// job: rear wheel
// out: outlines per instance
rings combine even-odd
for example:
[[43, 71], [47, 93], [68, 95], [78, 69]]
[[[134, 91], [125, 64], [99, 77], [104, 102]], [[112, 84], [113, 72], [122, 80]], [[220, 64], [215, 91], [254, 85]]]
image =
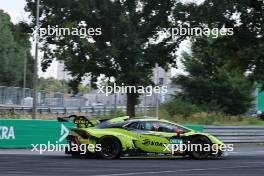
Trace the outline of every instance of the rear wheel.
[[76, 146], [79, 146], [73, 141], [69, 141], [68, 144], [69, 144], [69, 148], [65, 149], [68, 151], [65, 153], [68, 153], [72, 155], [72, 157], [77, 158], [82, 158], [85, 156], [83, 155], [82, 155]]
[[212, 158], [217, 159], [222, 159], [224, 154], [222, 151], [220, 151], [216, 154], [214, 154], [213, 153]]
[[78, 152], [72, 152], [72, 154], [71, 154], [73, 158], [84, 158], [84, 155], [82, 155]]
[[104, 159], [115, 159], [120, 157], [121, 149], [121, 145], [118, 139], [117, 139], [113, 137], [104, 137], [100, 139], [99, 138], [98, 144], [102, 145], [101, 146], [101, 150], [99, 151], [98, 152], [98, 156]]
[[88, 151], [83, 152], [85, 151], [81, 151], [77, 150], [78, 151], [72, 151], [69, 153], [73, 156], [71, 157], [78, 158], [85, 158], [92, 159], [97, 158], [96, 154]]
[[191, 152], [190, 150], [190, 155], [192, 158], [199, 159], [205, 159], [209, 158], [209, 157], [211, 154], [211, 149], [210, 151], [211, 144], [210, 140], [206, 137], [202, 136], [196, 136], [191, 139], [191, 144], [195, 144], [192, 146], [194, 146], [192, 150]]

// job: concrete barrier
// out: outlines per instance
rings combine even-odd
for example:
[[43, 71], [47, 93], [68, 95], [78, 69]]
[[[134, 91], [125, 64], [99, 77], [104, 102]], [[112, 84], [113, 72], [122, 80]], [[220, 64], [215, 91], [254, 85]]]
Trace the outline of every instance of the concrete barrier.
[[264, 143], [264, 126], [204, 126], [204, 132], [209, 133], [217, 137], [224, 142], [229, 143]]

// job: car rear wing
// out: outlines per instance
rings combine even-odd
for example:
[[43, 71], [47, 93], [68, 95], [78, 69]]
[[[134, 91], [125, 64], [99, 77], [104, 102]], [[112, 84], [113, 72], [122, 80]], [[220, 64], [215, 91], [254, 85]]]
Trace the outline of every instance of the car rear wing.
[[57, 117], [58, 122], [72, 122], [77, 125], [78, 128], [87, 128], [96, 126], [96, 125], [106, 121], [109, 121], [111, 123], [115, 123], [127, 120], [129, 119], [129, 116], [119, 117], [111, 119], [97, 119], [89, 118], [85, 116], [69, 115], [71, 116]]
[[84, 116], [70, 115], [71, 116], [57, 117], [57, 121], [60, 122], [72, 122], [77, 125], [78, 128], [86, 128], [93, 127], [99, 123], [100, 123], [102, 122], [95, 119], [89, 118]]

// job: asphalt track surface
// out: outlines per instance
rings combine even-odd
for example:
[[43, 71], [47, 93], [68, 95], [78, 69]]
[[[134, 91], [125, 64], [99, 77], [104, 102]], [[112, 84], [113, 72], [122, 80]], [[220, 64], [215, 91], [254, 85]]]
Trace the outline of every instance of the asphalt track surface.
[[77, 159], [79, 158], [73, 158], [62, 153], [45, 153], [41, 155], [27, 150], [0, 150], [0, 175], [6, 175], [4, 176], [15, 175], [81, 175], [104, 176], [138, 176], [142, 175], [147, 176], [192, 176], [190, 175], [200, 176], [264, 176], [264, 146], [247, 146], [245, 147], [237, 147], [234, 152], [229, 153], [229, 156], [223, 159], [205, 160], [194, 160], [182, 158], [163, 159], [159, 158], [126, 158], [115, 160]]

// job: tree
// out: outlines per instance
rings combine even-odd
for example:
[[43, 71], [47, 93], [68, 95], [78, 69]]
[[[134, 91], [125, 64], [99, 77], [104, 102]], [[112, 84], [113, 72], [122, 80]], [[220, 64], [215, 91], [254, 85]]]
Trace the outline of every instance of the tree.
[[190, 24], [191, 27], [202, 27], [206, 26], [212, 28], [233, 28], [234, 35], [230, 36], [224, 36], [216, 40], [214, 46], [230, 59], [230, 67], [236, 68], [244, 72], [250, 73], [250, 78], [258, 82], [264, 82], [264, 10], [264, 1], [258, 0], [218, 0], [205, 0], [202, 4], [198, 5], [194, 3], [184, 4], [179, 4], [177, 9], [174, 9], [178, 16], [179, 10], [183, 16], [187, 16], [185, 22]]
[[[74, 79], [70, 84], [76, 87], [85, 75], [89, 75], [92, 82], [96, 82], [98, 77], [102, 74], [109, 78], [113, 78], [118, 86], [123, 84], [131, 86], [145, 86], [153, 84], [151, 80], [152, 71], [156, 63], [160, 66], [166, 69], [171, 64], [175, 64], [175, 58], [171, 53], [175, 52], [179, 44], [185, 37], [179, 37], [174, 41], [170, 36], [164, 35], [161, 37], [159, 31], [165, 31], [162, 29], [171, 26], [173, 18], [170, 18], [172, 9], [176, 4], [174, 0], [100, 0], [81, 0], [77, 1], [67, 0], [61, 1], [45, 0], [41, 0], [40, 4], [41, 20], [41, 28], [54, 27], [80, 28], [86, 28], [101, 29], [101, 35], [92, 35], [84, 37], [69, 35], [62, 36], [48, 35], [42, 36], [41, 41], [44, 44], [42, 49], [45, 53], [42, 65], [44, 70], [48, 67], [53, 58], [64, 61], [67, 70], [72, 75]], [[137, 102], [138, 93], [127, 93], [127, 114], [133, 118], [135, 115], [135, 106]], [[35, 22], [35, 1], [31, 0], [27, 0], [27, 11], [31, 12]]]
[[222, 50], [215, 47], [212, 39], [203, 37], [194, 39], [192, 47], [192, 55], [185, 53], [182, 60], [185, 70], [188, 75], [180, 75], [172, 81], [183, 89], [179, 96], [184, 100], [191, 102], [200, 107], [206, 107], [207, 110], [218, 110], [214, 107], [217, 107], [226, 114], [233, 115], [239, 115], [245, 113], [251, 106], [254, 99], [253, 94], [255, 87], [253, 82], [242, 72], [238, 69], [234, 68], [230, 69], [228, 64], [230, 59], [223, 57]]
[[[40, 77], [38, 81], [38, 90], [45, 91], [47, 93], [61, 92], [62, 93], [72, 93], [73, 91], [71, 87], [69, 87], [69, 85], [68, 81], [64, 80], [58, 80], [51, 77], [52, 78], [46, 78]], [[90, 87], [86, 85], [82, 84], [80, 84], [78, 85], [79, 93], [84, 94], [88, 93], [90, 91]]]
[[21, 23], [14, 25], [11, 23], [9, 15], [0, 10], [0, 54], [0, 85], [5, 86], [16, 86], [23, 87], [23, 81], [24, 61], [26, 56], [28, 61], [27, 64], [27, 87], [31, 87], [32, 68], [32, 58], [30, 54], [30, 45], [29, 38], [28, 34], [24, 33], [21, 26], [24, 23]]
[[62, 81], [54, 79], [55, 78], [46, 78], [48, 79], [43, 78], [39, 78], [38, 83], [38, 89], [42, 91], [44, 91], [48, 93], [52, 93], [56, 92], [67, 93], [71, 91], [72, 90], [68, 87], [67, 82], [62, 80]]

